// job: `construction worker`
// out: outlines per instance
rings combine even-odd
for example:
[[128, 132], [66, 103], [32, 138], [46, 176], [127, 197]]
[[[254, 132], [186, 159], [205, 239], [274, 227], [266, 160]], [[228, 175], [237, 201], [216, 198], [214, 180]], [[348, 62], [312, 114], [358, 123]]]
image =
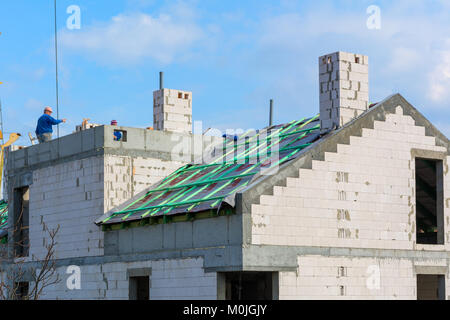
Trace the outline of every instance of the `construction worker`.
[[52, 140], [52, 135], [53, 131], [52, 127], [53, 125], [57, 125], [61, 123], [65, 123], [67, 119], [58, 120], [54, 119], [51, 115], [53, 112], [51, 107], [47, 106], [44, 110], [44, 113], [38, 120], [36, 131], [36, 133], [39, 143], [43, 143]]
[[[114, 130], [114, 141], [121, 141], [122, 135], [122, 133], [120, 131], [116, 130]], [[111, 123], [112, 126], [117, 126], [118, 124], [116, 120], [112, 120]]]

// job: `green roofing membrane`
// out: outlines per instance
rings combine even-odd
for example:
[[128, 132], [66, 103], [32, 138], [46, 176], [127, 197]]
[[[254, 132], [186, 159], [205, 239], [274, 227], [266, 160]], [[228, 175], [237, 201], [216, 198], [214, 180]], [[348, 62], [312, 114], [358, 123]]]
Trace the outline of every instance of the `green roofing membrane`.
[[275, 170], [279, 166], [300, 156], [301, 152], [320, 138], [319, 114], [314, 117], [295, 121], [285, 124], [272, 126], [259, 131], [247, 132], [238, 137], [234, 136], [225, 136], [223, 143], [215, 146], [209, 156], [208, 161], [183, 166], [155, 185], [149, 188], [143, 196], [131, 199], [123, 209], [113, 213], [100, 223], [106, 225], [139, 220], [147, 218], [199, 212], [214, 209], [219, 209], [223, 204], [234, 205], [234, 200], [228, 201], [237, 193], [250, 185], [256, 174]]
[[8, 211], [8, 204], [4, 200], [0, 200], [0, 240], [7, 235], [7, 229]]

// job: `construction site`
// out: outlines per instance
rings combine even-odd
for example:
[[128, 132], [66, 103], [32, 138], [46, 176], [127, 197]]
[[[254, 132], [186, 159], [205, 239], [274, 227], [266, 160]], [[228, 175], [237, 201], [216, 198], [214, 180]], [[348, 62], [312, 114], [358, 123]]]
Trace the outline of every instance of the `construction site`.
[[400, 94], [394, 94], [377, 103], [369, 103], [369, 61], [366, 55], [336, 52], [318, 58], [318, 80], [320, 84], [320, 106], [311, 107], [311, 113], [304, 118], [276, 124], [238, 135], [209, 136], [192, 132], [193, 92], [164, 88], [161, 73], [160, 88], [153, 93], [153, 128], [141, 128], [83, 123], [74, 133], [24, 148], [4, 146], [3, 200], [0, 204], [0, 282], [0, 298], [29, 298], [32, 293], [40, 299], [86, 299], [157, 300], [161, 299], [214, 300], [289, 300], [311, 299], [450, 300], [450, 175], [448, 171], [450, 156], [449, 140]]

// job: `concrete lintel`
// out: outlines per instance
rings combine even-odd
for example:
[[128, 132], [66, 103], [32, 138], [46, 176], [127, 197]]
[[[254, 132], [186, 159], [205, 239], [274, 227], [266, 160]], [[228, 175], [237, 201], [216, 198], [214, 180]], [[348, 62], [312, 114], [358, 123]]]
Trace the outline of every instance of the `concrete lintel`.
[[25, 172], [33, 171], [44, 168], [54, 166], [71, 161], [80, 160], [92, 157], [104, 155], [104, 150], [101, 148], [96, 149], [69, 156], [61, 157], [53, 160], [45, 161], [35, 164], [19, 168], [9, 169], [6, 171], [8, 176], [10, 177], [19, 175]]
[[448, 154], [444, 152], [435, 151], [431, 150], [427, 150], [419, 149], [413, 148], [415, 149], [411, 149], [411, 156], [414, 158], [422, 158], [438, 160], [445, 160]]
[[[165, 152], [149, 150], [130, 149], [105, 147], [104, 150], [104, 155], [125, 156], [135, 158], [139, 157], [159, 159], [163, 161], [179, 161], [179, 159], [172, 156], [171, 152]], [[193, 161], [193, 157], [190, 157], [186, 159], [180, 159], [183, 160], [188, 160], [185, 162], [189, 162]]]
[[421, 261], [441, 259], [450, 259], [450, 252], [442, 251], [429, 251], [407, 250], [383, 249], [343, 248], [292, 246], [257, 245], [251, 245], [243, 248], [243, 263], [242, 270], [250, 270], [253, 268], [273, 268], [274, 270], [291, 269], [296, 269], [298, 265], [297, 256], [313, 255], [332, 257], [331, 256], [337, 257], [341, 256], [355, 258], [399, 259], [404, 259], [416, 261]]
[[221, 267], [205, 268], [205, 272], [296, 272], [298, 268], [297, 267], [283, 267], [271, 266], [249, 267], [241, 267], [237, 266], [239, 267]]
[[127, 269], [127, 278], [132, 277], [136, 277], [151, 276], [152, 272], [152, 268], [129, 268], [131, 269]]
[[[66, 267], [73, 265], [80, 266], [105, 264], [119, 262], [129, 263], [131, 262], [164, 260], [169, 259], [181, 259], [198, 258], [200, 257], [204, 259], [204, 266], [205, 270], [211, 270], [223, 266], [227, 266], [221, 256], [224, 253], [229, 268], [238, 270], [242, 268], [242, 261], [241, 257], [242, 251], [242, 246], [229, 246], [224, 251], [224, 247], [213, 247], [178, 250], [162, 250], [144, 254], [132, 254], [108, 256], [81, 257], [60, 259], [55, 260], [55, 268]], [[22, 268], [39, 268], [41, 262], [33, 261], [22, 263]], [[5, 261], [0, 263], [0, 269], [6, 269], [13, 265]]]
[[[313, 255], [331, 257], [390, 259], [404, 259], [416, 262], [426, 262], [430, 260], [447, 260], [450, 264], [450, 252], [442, 251], [429, 251], [382, 249], [340, 248], [288, 246], [253, 245], [244, 247], [239, 246], [214, 247], [177, 250], [164, 250], [146, 254], [135, 254], [107, 256], [69, 258], [56, 260], [55, 264], [56, 268], [72, 265], [94, 265], [118, 262], [131, 262], [168, 259], [197, 258], [201, 256], [204, 260], [204, 266], [205, 272], [257, 271], [274, 272], [284, 271], [293, 272], [298, 269], [298, 256]], [[448, 267], [441, 266], [437, 267], [431, 266], [416, 265], [415, 268], [421, 272], [442, 272], [444, 267], [448, 272]], [[39, 268], [39, 262], [27, 262], [23, 264], [23, 268]], [[0, 267], [6, 269], [10, 264], [3, 262]], [[419, 269], [423, 267], [428, 269]]]
[[14, 188], [18, 188], [30, 186], [32, 183], [33, 185], [33, 176], [31, 171], [27, 171], [13, 177], [15, 178], [12, 179], [12, 187]]
[[445, 275], [447, 274], [449, 270], [448, 266], [414, 266], [414, 272], [417, 274], [439, 275]]

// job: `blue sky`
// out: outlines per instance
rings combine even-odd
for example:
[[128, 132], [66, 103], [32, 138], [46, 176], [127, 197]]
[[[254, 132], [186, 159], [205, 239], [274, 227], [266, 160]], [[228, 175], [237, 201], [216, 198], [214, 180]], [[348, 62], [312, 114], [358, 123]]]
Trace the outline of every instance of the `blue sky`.
[[[370, 101], [377, 102], [398, 91], [449, 137], [450, 134], [450, 0], [343, 1], [189, 0], [178, 1], [132, 0], [98, 1], [92, 0], [58, 0], [58, 29], [60, 69], [60, 117], [68, 118], [68, 123], [61, 126], [61, 134], [71, 133], [84, 117], [95, 123], [106, 124], [115, 119], [123, 126], [147, 127], [153, 125], [152, 92], [158, 88], [158, 71], [165, 71], [165, 87], [193, 91], [193, 119], [203, 122], [203, 128], [263, 128], [267, 124], [269, 99], [275, 99], [275, 122], [279, 123], [316, 114], [319, 110], [318, 56], [338, 50], [366, 54], [370, 60]], [[34, 133], [37, 119], [45, 105], [55, 106], [55, 94], [53, 36], [53, 0], [0, 1], [0, 81], [5, 82], [0, 86], [5, 132]], [[81, 8], [81, 29], [69, 30], [65, 24], [70, 15], [66, 11], [71, 4]], [[370, 15], [366, 11], [370, 5], [379, 6], [381, 15], [380, 30], [367, 29], [366, 22]], [[29, 137], [23, 137], [18, 144], [29, 145]]]

